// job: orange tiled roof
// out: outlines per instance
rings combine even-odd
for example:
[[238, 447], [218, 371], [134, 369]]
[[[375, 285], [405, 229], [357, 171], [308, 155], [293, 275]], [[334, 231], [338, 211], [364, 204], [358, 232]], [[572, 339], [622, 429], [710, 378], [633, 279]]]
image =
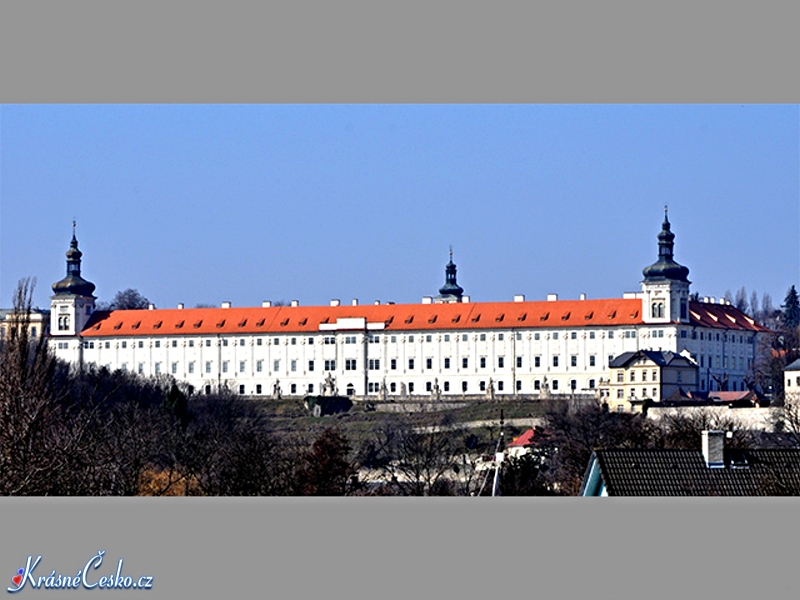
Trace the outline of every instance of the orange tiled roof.
[[[86, 337], [234, 334], [318, 333], [322, 324], [334, 325], [340, 318], [365, 318], [368, 323], [383, 323], [385, 331], [419, 331], [489, 329], [568, 328], [643, 325], [640, 299], [614, 299], [434, 304], [404, 304], [319, 306], [129, 310], [94, 313], [81, 334]], [[731, 306], [691, 303], [692, 324], [732, 329], [765, 330]]]

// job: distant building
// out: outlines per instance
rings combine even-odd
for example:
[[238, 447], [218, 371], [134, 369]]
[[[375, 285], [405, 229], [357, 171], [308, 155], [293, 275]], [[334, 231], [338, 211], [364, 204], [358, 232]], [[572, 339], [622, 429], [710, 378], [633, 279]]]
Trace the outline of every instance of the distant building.
[[50, 334], [57, 356], [78, 364], [89, 363], [146, 375], [170, 375], [204, 393], [223, 387], [242, 394], [296, 396], [316, 394], [330, 381], [341, 394], [372, 398], [421, 396], [432, 397], [561, 397], [578, 394], [599, 396], [610, 388], [612, 365], [617, 357], [645, 351], [689, 357], [696, 365], [696, 386], [703, 392], [723, 381], [733, 390], [746, 389], [744, 379], [754, 360], [757, 338], [768, 330], [728, 303], [709, 299], [697, 303], [689, 299], [688, 269], [673, 260], [673, 235], [666, 213], [658, 239], [658, 261], [644, 269], [641, 291], [613, 299], [559, 300], [555, 293], [543, 301], [527, 301], [521, 294], [506, 302], [472, 302], [457, 283], [452, 254], [445, 268], [445, 283], [437, 297], [428, 296], [419, 304], [342, 304], [336, 299], [327, 306], [303, 307], [295, 300], [288, 306], [233, 307], [226, 301], [218, 308], [95, 311], [94, 285], [81, 276], [81, 257], [74, 231], [67, 255], [67, 277], [53, 285]]
[[691, 450], [675, 449], [599, 449], [592, 454], [580, 492], [581, 496], [759, 496], [800, 495], [800, 448], [785, 448], [734, 450], [725, 447], [726, 432], [720, 431], [703, 431], [702, 449]]
[[[35, 339], [40, 337], [49, 333], [49, 323], [50, 315], [49, 311], [36, 308], [32, 308], [29, 317], [28, 330], [28, 334], [31, 339]], [[0, 340], [5, 339], [7, 336], [10, 328], [14, 326], [15, 320], [15, 314], [13, 309], [0, 309]]]
[[800, 402], [800, 358], [788, 365], [784, 369], [784, 397], [786, 402], [794, 404]]
[[698, 388], [698, 365], [692, 358], [669, 351], [639, 350], [621, 354], [610, 362], [610, 375], [608, 403], [610, 409], [617, 411], [630, 411], [647, 399], [658, 402], [683, 388], [694, 391]]

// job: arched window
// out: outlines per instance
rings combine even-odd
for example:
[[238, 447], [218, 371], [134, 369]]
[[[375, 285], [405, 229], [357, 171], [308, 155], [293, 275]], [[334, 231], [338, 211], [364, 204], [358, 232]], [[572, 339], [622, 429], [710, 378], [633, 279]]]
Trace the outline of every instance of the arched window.
[[663, 318], [664, 314], [664, 304], [662, 301], [652, 302], [651, 312], [652, 318]]

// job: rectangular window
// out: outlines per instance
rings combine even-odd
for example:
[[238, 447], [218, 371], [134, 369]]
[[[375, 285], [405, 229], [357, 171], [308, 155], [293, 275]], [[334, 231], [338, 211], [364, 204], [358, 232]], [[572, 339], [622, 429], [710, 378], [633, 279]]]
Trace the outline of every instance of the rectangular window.
[[272, 339], [273, 345], [279, 345], [279, 338], [275, 337], [273, 338]]
[[444, 387], [443, 388], [445, 392], [449, 392], [450, 388], [449, 381], [445, 381], [443, 384]]
[[553, 356], [553, 367], [558, 367], [559, 363], [559, 356], [555, 355], [557, 356]]
[[534, 390], [540, 390], [540, 380], [536, 379], [534, 382]]
[[263, 360], [258, 360], [256, 363], [256, 371], [258, 372], [262, 372], [263, 370]]
[[647, 372], [648, 371], [644, 370], [642, 372], [642, 382], [647, 381]]
[[193, 361], [188, 363], [188, 373], [193, 374], [194, 372], [194, 367], [195, 363]]
[[390, 342], [392, 343], [396, 343], [397, 341], [397, 337], [396, 335], [392, 335], [390, 338]]
[[208, 360], [205, 364], [205, 372], [207, 373], [211, 373], [212, 371], [212, 363], [209, 361]]
[[309, 360], [308, 363], [308, 371], [313, 373], [315, 365], [314, 363], [316, 362], [313, 360]]
[[590, 331], [589, 334], [589, 339], [595, 339], [595, 333], [594, 331]]
[[570, 365], [573, 367], [577, 367], [577, 355], [571, 355], [570, 360]]
[[345, 344], [356, 344], [356, 336], [345, 336]]
[[497, 387], [498, 391], [503, 391], [504, 389], [504, 382], [502, 381], [498, 381], [497, 383]]
[[127, 348], [127, 343], [126, 341], [122, 341], [121, 343], [121, 347], [124, 349]]
[[617, 382], [620, 383], [624, 382], [624, 372], [622, 371], [618, 371], [617, 374]]
[[308, 384], [308, 392], [309, 394], [313, 393], [314, 389], [314, 384]]
[[409, 343], [413, 343], [414, 341], [414, 337], [413, 335], [409, 335], [407, 338], [407, 340]]
[[154, 343], [154, 347], [156, 348], [160, 348], [160, 340], [156, 340]]
[[246, 368], [246, 362], [244, 361], [240, 361], [239, 364], [239, 371], [240, 373], [244, 373]]
[[228, 340], [226, 339], [222, 339], [222, 346], [227, 347], [228, 345]]
[[222, 371], [223, 373], [227, 373], [228, 371], [228, 366], [229, 362], [227, 361], [223, 361], [222, 366]]
[[[290, 341], [291, 346], [292, 345], [296, 345], [297, 341], [297, 339], [296, 337], [292, 337]], [[243, 343], [242, 345], [244, 345]]]
[[521, 341], [522, 339], [522, 333], [520, 332], [516, 332], [515, 337], [517, 341]]
[[290, 392], [292, 395], [296, 394], [297, 390], [297, 385], [296, 383], [292, 383], [290, 386]]
[[681, 330], [680, 335], [681, 338], [687, 338], [687, 334], [686, 330]]
[[[336, 368], [336, 361], [334, 360], [325, 360], [324, 363], [324, 370], [327, 371], [334, 371]], [[314, 369], [310, 369], [308, 370], [312, 370]]]
[[608, 337], [609, 339], [613, 339], [614, 337], [614, 331], [609, 331], [608, 333]]
[[390, 369], [392, 370], [396, 370], [397, 366], [397, 359], [390, 359]]
[[241, 346], [245, 346], [245, 340], [244, 338], [240, 338], [239, 341], [239, 345]]
[[432, 340], [432, 336], [430, 335], [426, 335], [425, 340], [426, 342], [430, 343]]
[[211, 341], [210, 339], [206, 339], [205, 341], [205, 345], [206, 347], [210, 347], [211, 345]]
[[245, 387], [242, 383], [242, 385], [239, 385], [239, 394], [244, 394], [245, 392]]
[[485, 368], [486, 366], [486, 357], [480, 357], [480, 368]]
[[296, 372], [297, 370], [297, 361], [296, 359], [292, 359], [290, 363], [290, 369], [292, 372]]
[[194, 347], [194, 340], [189, 340], [188, 342], [188, 346], [190, 347]]
[[464, 369], [468, 368], [468, 364], [469, 360], [468, 357], [463, 357], [462, 360], [462, 368], [464, 368]]
[[[110, 347], [110, 342], [106, 341], [104, 344], [104, 348], [109, 349]], [[33, 337], [35, 337], [35, 327], [34, 330]]]
[[431, 392], [432, 390], [432, 383], [429, 381], [427, 381], [426, 384], [426, 390], [427, 392]]
[[553, 332], [552, 337], [553, 340], [558, 340], [559, 338], [559, 333], [557, 332]]
[[414, 391], [414, 384], [413, 382], [409, 382], [408, 387], [408, 391], [409, 393], [413, 393]]
[[273, 365], [273, 371], [276, 372], [280, 370], [280, 360], [274, 360]]
[[138, 341], [138, 348], [143, 348], [144, 346], [144, 345], [143, 341], [139, 340], [141, 341]]
[[534, 359], [534, 367], [538, 368], [539, 367], [541, 366], [541, 357], [539, 356], [535, 356]]
[[257, 346], [261, 346], [262, 344], [262, 338], [257, 338], [256, 343]]
[[521, 380], [517, 380], [515, 386], [517, 392], [520, 392], [522, 389], [522, 382]]
[[256, 394], [260, 395], [262, 392], [262, 385], [260, 384], [256, 384]]
[[426, 369], [430, 370], [431, 369], [433, 368], [433, 359], [431, 358], [426, 358]]
[[391, 393], [395, 393], [396, 391], [396, 384], [397, 383], [394, 382], [390, 383], [390, 391]]
[[617, 398], [619, 399], [623, 399], [624, 397], [624, 390], [622, 389], [618, 389], [617, 392]]
[[658, 379], [658, 372], [657, 370], [653, 370], [652, 373], [652, 381], [657, 381]]
[[413, 370], [415, 361], [413, 358], [409, 358], [411, 359], [408, 359], [408, 368], [409, 370]]
[[178, 364], [177, 362], [173, 362], [171, 365], [171, 370], [172, 374], [177, 374], [178, 368]]
[[356, 359], [346, 359], [345, 362], [345, 370], [348, 371], [353, 371], [357, 369], [357, 363]]
[[462, 341], [466, 342], [467, 340], [468, 342], [468, 334], [462, 334]]
[[371, 370], [380, 370], [380, 360], [378, 359], [369, 359], [368, 364], [368, 369]]
[[138, 374], [142, 375], [143, 373], [144, 375], [144, 364], [142, 363], [138, 363]]
[[444, 358], [444, 367], [445, 369], [449, 369], [450, 367], [450, 358], [448, 357], [446, 358]]
[[589, 366], [591, 367], [595, 367], [596, 365], [596, 359], [595, 355], [590, 355], [589, 358]]
[[504, 368], [504, 358], [505, 357], [502, 356], [498, 357], [498, 368]]
[[573, 340], [577, 339], [577, 333], [573, 331], [573, 332], [570, 333], [570, 339], [574, 339]]
[[450, 336], [449, 334], [445, 334], [444, 336], [444, 340], [445, 342], [449, 342], [450, 340]]
[[589, 382], [589, 387], [590, 389], [594, 389], [595, 387], [595, 381], [594, 379], [590, 379]]
[[538, 341], [539, 339], [540, 341], [540, 333], [536, 332], [535, 334], [534, 332], [534, 340]]
[[516, 368], [522, 368], [522, 358], [521, 356], [517, 356], [516, 359]]
[[552, 383], [552, 388], [554, 391], [559, 389], [559, 384], [558, 380], [554, 379]]
[[379, 343], [380, 341], [380, 336], [376, 334], [370, 334], [369, 339], [369, 343]]
[[159, 375], [161, 372], [161, 362], [156, 362], [154, 371], [156, 375]]
[[486, 382], [484, 381], [480, 381], [479, 384], [479, 390], [481, 391], [485, 391], [486, 389]]
[[636, 380], [635, 377], [635, 371], [631, 371], [629, 376], [629, 380], [630, 382], [634, 382]]

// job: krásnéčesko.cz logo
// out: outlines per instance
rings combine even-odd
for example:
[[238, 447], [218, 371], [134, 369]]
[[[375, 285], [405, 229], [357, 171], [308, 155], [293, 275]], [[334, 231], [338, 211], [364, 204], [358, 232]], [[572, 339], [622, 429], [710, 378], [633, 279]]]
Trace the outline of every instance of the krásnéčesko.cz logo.
[[28, 584], [31, 588], [60, 589], [77, 589], [81, 587], [88, 589], [152, 589], [153, 576], [132, 577], [123, 575], [123, 558], [119, 559], [116, 572], [109, 575], [99, 577], [89, 571], [101, 567], [106, 550], [100, 550], [97, 554], [88, 560], [83, 568], [78, 570], [74, 576], [60, 574], [53, 570], [47, 575], [43, 574], [33, 575], [42, 558], [41, 554], [35, 559], [30, 555], [24, 568], [19, 568], [12, 578], [13, 587], [8, 587], [7, 592], [12, 593], [20, 591]]

